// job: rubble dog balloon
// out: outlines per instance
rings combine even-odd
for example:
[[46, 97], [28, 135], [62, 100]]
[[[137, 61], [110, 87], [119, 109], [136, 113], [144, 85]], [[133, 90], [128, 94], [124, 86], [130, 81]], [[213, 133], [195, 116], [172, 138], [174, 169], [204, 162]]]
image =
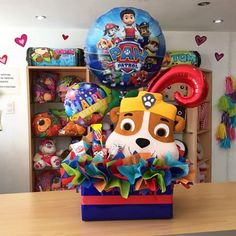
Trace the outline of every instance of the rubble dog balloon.
[[115, 129], [108, 138], [106, 142], [106, 147], [111, 149], [114, 144], [122, 147], [125, 156], [129, 156], [135, 153], [152, 153], [152, 156], [156, 156], [159, 158], [164, 158], [169, 152], [173, 158], [178, 160], [179, 154], [174, 138], [174, 132], [181, 132], [185, 126], [185, 119], [177, 114], [177, 109], [175, 105], [164, 102], [161, 94], [155, 92], [160, 92], [165, 88], [174, 83], [184, 82], [189, 85], [190, 95], [186, 97], [182, 97], [179, 93], [177, 97], [177, 101], [189, 107], [198, 106], [205, 98], [207, 94], [206, 82], [201, 71], [191, 66], [179, 66], [174, 70], [168, 71], [157, 79], [158, 86], [155, 86], [155, 82], [151, 83], [152, 87], [149, 88], [149, 91], [142, 91], [135, 97], [126, 98], [122, 99], [120, 107], [112, 109], [110, 113], [111, 119], [113, 122], [117, 124]]
[[146, 12], [142, 10], [134, 8], [122, 8], [114, 8], [97, 19], [89, 31], [85, 45], [85, 54], [86, 62], [92, 73], [94, 73], [101, 83], [105, 86], [123, 91], [137, 88], [145, 86], [159, 72], [165, 52], [165, 40], [158, 22], [154, 19]]

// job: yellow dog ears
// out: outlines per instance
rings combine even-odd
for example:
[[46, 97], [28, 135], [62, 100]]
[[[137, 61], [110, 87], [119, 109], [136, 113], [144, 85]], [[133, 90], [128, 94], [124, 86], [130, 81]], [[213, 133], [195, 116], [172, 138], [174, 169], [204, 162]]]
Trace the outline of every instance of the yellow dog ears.
[[157, 93], [153, 93], [142, 91], [140, 91], [137, 97], [130, 97], [122, 99], [120, 109], [120, 113], [123, 113], [135, 111], [147, 111], [163, 116], [172, 120], [175, 120], [176, 116], [177, 109], [174, 105], [164, 102], [161, 94]]

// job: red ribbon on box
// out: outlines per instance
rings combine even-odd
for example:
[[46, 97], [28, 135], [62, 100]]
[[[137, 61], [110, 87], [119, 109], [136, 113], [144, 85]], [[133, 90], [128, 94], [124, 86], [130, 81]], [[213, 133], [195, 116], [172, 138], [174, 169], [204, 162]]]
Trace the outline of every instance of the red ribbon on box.
[[118, 196], [81, 196], [81, 204], [84, 205], [115, 205], [136, 204], [172, 204], [173, 202], [173, 195], [141, 195], [130, 196], [126, 199], [121, 197], [121, 196], [116, 195]]

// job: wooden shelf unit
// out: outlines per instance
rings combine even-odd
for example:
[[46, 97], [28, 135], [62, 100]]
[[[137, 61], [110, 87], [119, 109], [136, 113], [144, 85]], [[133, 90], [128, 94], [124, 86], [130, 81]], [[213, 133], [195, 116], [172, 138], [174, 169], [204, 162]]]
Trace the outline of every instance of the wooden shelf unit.
[[[28, 104], [28, 118], [29, 122], [28, 127], [29, 127], [28, 131], [29, 139], [29, 172], [30, 190], [34, 192], [35, 178], [35, 174], [36, 172], [33, 168], [33, 158], [35, 154], [38, 150], [39, 142], [42, 138], [38, 137], [34, 137], [31, 128], [33, 115], [40, 112], [48, 111], [48, 108], [59, 108], [57, 109], [63, 108], [63, 102], [55, 102], [41, 103], [43, 104], [38, 103], [34, 103], [32, 90], [33, 86], [33, 81], [37, 76], [38, 73], [43, 72], [53, 72], [59, 74], [59, 78], [69, 75], [75, 75], [82, 79], [85, 82], [90, 82], [90, 75], [89, 70], [85, 67], [77, 66], [79, 67], [56, 67], [38, 66], [40, 67], [32, 66], [27, 66], [27, 92], [28, 100], [27, 98]], [[71, 137], [69, 136], [55, 136], [50, 138], [55, 139], [57, 143], [57, 147], [61, 145], [65, 147], [69, 145]], [[55, 170], [53, 169], [45, 169], [45, 171]]]
[[200, 161], [200, 163], [206, 163], [208, 167], [207, 174], [204, 182], [211, 182], [212, 176], [212, 119], [212, 72], [209, 70], [201, 69], [205, 76], [206, 80], [208, 84], [208, 94], [206, 100], [203, 102], [207, 104], [208, 116], [207, 128], [202, 129], [198, 130], [198, 123], [199, 119], [198, 114], [198, 107], [192, 108], [187, 109], [187, 123], [185, 132], [183, 134], [183, 141], [187, 144], [188, 148], [188, 156], [193, 164], [195, 171], [196, 171], [195, 182], [199, 182], [198, 175], [198, 167], [199, 163], [197, 159], [197, 141], [198, 139], [203, 149], [203, 160]]

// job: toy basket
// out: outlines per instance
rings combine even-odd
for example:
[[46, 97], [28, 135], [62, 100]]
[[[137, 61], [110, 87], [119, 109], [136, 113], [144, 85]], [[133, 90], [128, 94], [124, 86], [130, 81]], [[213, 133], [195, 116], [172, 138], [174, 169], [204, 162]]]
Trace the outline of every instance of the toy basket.
[[[62, 181], [62, 185], [71, 188], [81, 189], [81, 202], [82, 220], [86, 221], [105, 220], [121, 220], [144, 219], [165, 219], [172, 218], [173, 214], [173, 195], [174, 183], [180, 183], [188, 188], [192, 178], [192, 170], [190, 165], [186, 158], [180, 158], [180, 160], [175, 160], [169, 155], [166, 156], [164, 162], [151, 156], [151, 154], [135, 154], [130, 157], [124, 157], [119, 152], [111, 161], [107, 158], [104, 149], [93, 156], [88, 155], [89, 149], [85, 152], [85, 146], [83, 140], [78, 143], [72, 145], [72, 151], [63, 162], [61, 170]], [[76, 145], [80, 153], [76, 153], [73, 145]]]
[[[192, 181], [194, 176], [194, 172], [190, 162], [178, 148], [173, 136], [174, 130], [169, 124], [177, 121], [176, 130], [182, 130], [184, 127], [184, 118], [178, 116], [175, 120], [177, 109], [174, 105], [163, 102], [161, 94], [148, 93], [141, 91], [137, 97], [123, 99], [119, 111], [124, 117], [121, 122], [126, 121], [128, 131], [133, 123], [129, 126], [129, 116], [139, 118], [142, 110], [146, 112], [145, 103], [141, 102], [147, 99], [152, 99], [148, 111], [153, 114], [155, 118], [161, 116], [161, 121], [154, 126], [158, 128], [157, 134], [161, 136], [167, 135], [161, 139], [167, 142], [159, 143], [146, 132], [138, 137], [149, 137], [150, 141], [144, 138], [138, 138], [134, 139], [136, 143], [143, 147], [153, 144], [151, 148], [147, 149], [133, 149], [132, 152], [129, 145], [120, 143], [122, 138], [131, 143], [133, 136], [130, 136], [130, 140], [124, 135], [120, 135], [116, 132], [121, 126], [118, 120], [116, 128], [108, 138], [105, 144], [102, 138], [102, 124], [91, 124], [91, 133], [79, 142], [71, 145], [72, 150], [62, 164], [61, 174], [62, 178], [62, 184], [67, 184], [68, 188], [81, 188], [82, 200], [82, 219], [87, 221], [98, 220], [119, 220], [142, 219], [167, 219], [172, 217], [173, 213], [173, 184], [179, 183], [188, 188]], [[130, 113], [134, 109], [139, 109], [140, 113]], [[157, 155], [158, 151], [158, 146], [164, 150]], [[170, 133], [170, 139], [165, 139]]]

